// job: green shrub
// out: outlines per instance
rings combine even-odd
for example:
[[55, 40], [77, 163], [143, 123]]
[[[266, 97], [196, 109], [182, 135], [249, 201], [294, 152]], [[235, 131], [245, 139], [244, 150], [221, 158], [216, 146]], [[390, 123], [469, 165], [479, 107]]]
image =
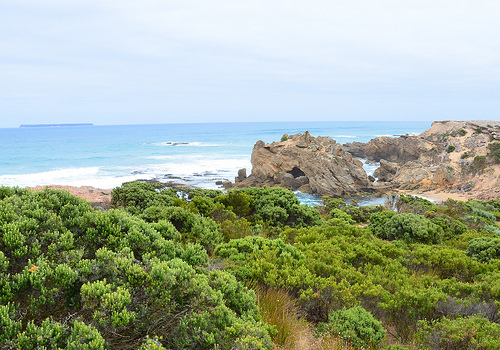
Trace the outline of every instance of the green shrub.
[[120, 207], [125, 209], [134, 214], [139, 214], [148, 207], [154, 205], [169, 206], [174, 204], [175, 199], [178, 199], [175, 189], [162, 189], [166, 186], [163, 184], [154, 184], [136, 181], [122, 184], [122, 186], [115, 188], [112, 192], [112, 197], [111, 204], [114, 209]]
[[449, 145], [446, 150], [447, 153], [451, 153], [455, 151], [456, 147], [453, 145]]
[[467, 132], [465, 129], [462, 128], [458, 130], [458, 134], [463, 137], [464, 136], [468, 133]]
[[444, 235], [442, 227], [436, 225], [424, 217], [419, 215], [408, 213], [404, 213], [402, 214], [398, 214], [394, 216], [386, 222], [385, 238], [389, 240], [399, 239], [409, 243], [416, 243], [437, 244], [441, 243]]
[[223, 203], [227, 207], [231, 207], [233, 212], [237, 215], [241, 217], [248, 217], [254, 213], [255, 205], [255, 201], [253, 196], [246, 193], [237, 191], [238, 192], [232, 191], [227, 194], [228, 195], [216, 197], [216, 201]]
[[468, 152], [464, 152], [461, 156], [461, 159], [467, 159], [469, 156]]
[[330, 212], [333, 209], [340, 209], [347, 205], [343, 198], [336, 198], [324, 196], [322, 199], [324, 204]]
[[346, 341], [352, 344], [354, 348], [359, 349], [370, 347], [376, 347], [382, 340], [385, 336], [386, 332], [381, 323], [373, 317], [373, 315], [360, 306], [357, 306], [352, 308], [335, 311], [330, 313], [328, 319], [328, 323], [319, 323], [318, 330], [319, 334], [327, 332], [336, 335], [338, 335]]
[[344, 211], [340, 209], [333, 209], [330, 214], [330, 217], [340, 219], [350, 224], [354, 224], [355, 222], [355, 221], [349, 214]]
[[292, 191], [283, 188], [275, 187], [266, 187], [260, 188], [251, 187], [238, 190], [239, 193], [244, 193], [253, 197], [255, 202], [255, 219], [263, 219], [269, 226], [284, 227], [285, 225], [292, 226], [296, 226], [300, 227], [317, 225], [320, 221], [320, 215], [317, 209], [305, 205], [301, 205], [299, 201], [295, 196]]
[[475, 156], [473, 161], [474, 165], [477, 169], [483, 169], [486, 165], [486, 156], [484, 155], [477, 155], [479, 156]]
[[365, 214], [365, 211], [361, 208], [351, 205], [349, 205], [343, 208], [343, 209], [355, 222], [362, 223], [366, 222], [368, 220], [369, 216]]
[[[212, 220], [198, 215], [183, 207], [166, 206], [156, 199], [162, 198], [162, 191], [150, 191], [134, 183], [123, 199], [133, 209], [154, 222], [150, 223], [122, 209], [114, 209], [104, 212], [92, 209], [89, 203], [62, 191], [0, 190], [0, 238], [0, 343], [8, 348], [31, 349], [69, 348], [78, 349], [141, 348], [149, 336], [159, 349], [211, 349], [218, 345], [222, 348], [249, 348], [270, 349], [272, 345], [266, 327], [259, 320], [254, 294], [225, 272], [208, 270], [208, 253], [197, 242], [204, 243], [207, 249], [221, 238], [219, 226]], [[138, 202], [132, 201], [134, 193], [140, 194]], [[176, 223], [181, 234], [168, 219]]]
[[439, 226], [443, 229], [445, 239], [449, 239], [462, 234], [468, 231], [468, 227], [459, 220], [455, 220], [450, 217], [446, 216], [436, 216], [431, 219], [432, 223], [433, 223]]
[[386, 224], [392, 217], [396, 215], [395, 211], [389, 210], [385, 210], [377, 213], [372, 214], [370, 217], [370, 222], [369, 227], [371, 231], [376, 237], [385, 238], [386, 236]]
[[419, 345], [429, 349], [480, 349], [484, 350], [493, 349], [499, 349], [500, 329], [500, 325], [496, 323], [492, 323], [488, 320], [480, 315], [475, 315], [468, 317], [459, 317], [455, 319], [451, 319], [444, 317], [442, 319], [432, 322], [421, 321], [419, 330], [414, 337]]
[[488, 156], [492, 158], [498, 163], [500, 163], [500, 142], [493, 142], [488, 145], [488, 150], [489, 148], [490, 153], [488, 153]]
[[471, 240], [467, 249], [467, 255], [472, 258], [478, 261], [483, 262], [489, 262], [494, 259], [500, 259], [500, 238], [486, 237], [482, 237]]

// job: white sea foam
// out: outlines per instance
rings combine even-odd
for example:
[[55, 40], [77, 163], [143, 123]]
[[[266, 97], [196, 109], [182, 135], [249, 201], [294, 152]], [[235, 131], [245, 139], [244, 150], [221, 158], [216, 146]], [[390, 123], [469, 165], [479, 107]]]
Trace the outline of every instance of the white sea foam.
[[27, 186], [45, 185], [52, 184], [67, 184], [72, 181], [76, 181], [79, 179], [86, 179], [89, 177], [98, 175], [99, 167], [85, 167], [83, 168], [73, 168], [59, 169], [43, 172], [27, 174], [7, 175], [0, 176], [0, 184], [10, 186], [18, 186], [22, 187]]
[[362, 158], [359, 158], [359, 159], [363, 164], [363, 168], [367, 174], [367, 175], [371, 175], [373, 176], [375, 170], [379, 167], [380, 167], [380, 163], [376, 162], [371, 163], [367, 163], [367, 160]]
[[221, 144], [210, 143], [196, 142], [184, 142], [178, 141], [180, 142], [174, 141], [165, 141], [167, 142], [149, 143], [143, 143], [142, 145], [150, 144], [155, 146], [174, 147], [185, 147], [189, 146], [204, 147], [214, 147], [221, 146]]

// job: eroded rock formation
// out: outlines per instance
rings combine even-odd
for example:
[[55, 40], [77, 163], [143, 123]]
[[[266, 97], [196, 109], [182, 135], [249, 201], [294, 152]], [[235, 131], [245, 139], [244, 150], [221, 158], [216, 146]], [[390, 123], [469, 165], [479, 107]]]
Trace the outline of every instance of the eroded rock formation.
[[417, 136], [410, 136], [406, 135], [395, 138], [384, 137], [376, 138], [366, 143], [353, 142], [344, 145], [346, 150], [355, 156], [374, 161], [380, 161], [380, 167], [373, 173], [380, 183], [389, 188], [398, 189], [446, 189], [452, 191], [475, 191], [478, 197], [489, 198], [500, 198], [500, 166], [491, 154], [491, 145], [496, 142], [500, 142], [500, 122], [492, 121], [439, 121], [433, 123], [430, 129]]
[[[246, 169], [240, 170], [234, 184], [225, 183], [226, 187], [257, 186], [281, 186], [289, 189], [321, 195], [339, 196], [367, 191], [382, 192], [397, 190], [444, 190], [452, 192], [472, 192], [477, 199], [500, 198], [500, 154], [495, 157], [492, 153], [492, 146], [498, 147], [500, 153], [500, 121], [441, 121], [433, 123], [431, 128], [419, 135], [414, 136], [406, 135], [394, 138], [381, 136], [366, 143], [355, 142], [342, 145], [329, 137], [313, 137], [307, 132], [289, 136], [285, 134], [280, 142], [265, 144], [262, 140], [256, 143], [251, 156], [252, 172], [250, 176], [246, 177]], [[360, 161], [356, 157], [364, 158], [372, 162], [380, 162], [380, 166], [374, 173], [375, 178], [366, 174]]]
[[255, 145], [251, 156], [252, 172], [249, 177], [243, 179], [239, 172], [236, 181], [235, 186], [281, 186], [289, 189], [321, 195], [343, 195], [356, 193], [360, 191], [371, 189], [370, 182], [361, 162], [345, 151], [343, 146], [329, 137], [314, 137], [306, 132], [289, 136], [285, 134], [280, 142], [266, 144], [262, 141], [258, 141]]

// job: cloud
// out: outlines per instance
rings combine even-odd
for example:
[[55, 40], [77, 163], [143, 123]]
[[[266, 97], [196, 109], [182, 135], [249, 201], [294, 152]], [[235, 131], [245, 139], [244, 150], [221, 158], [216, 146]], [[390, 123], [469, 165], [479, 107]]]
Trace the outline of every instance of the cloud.
[[[181, 115], [195, 122], [203, 112], [207, 118], [231, 120], [238, 108], [250, 111], [265, 121], [276, 115], [292, 115], [297, 119], [309, 110], [320, 118], [336, 113], [345, 115], [355, 110], [357, 118], [370, 116], [381, 118], [400, 115], [399, 107], [391, 112], [389, 101], [399, 101], [424, 113], [436, 107], [436, 99], [441, 99], [442, 111], [451, 115], [478, 104], [478, 113], [491, 114], [494, 102], [479, 104], [495, 97], [500, 75], [500, 52], [499, 23], [496, 15], [500, 10], [500, 3], [493, 1], [431, 1], [385, 0], [374, 2], [360, 1], [265, 1], [239, 2], [224, 0], [144, 1], [46, 1], [42, 2], [5, 0], [0, 5], [0, 72], [3, 82], [0, 86], [0, 106], [20, 120], [47, 120], [101, 116], [98, 120], [107, 123], [122, 122], [124, 112], [128, 122], [156, 122], [155, 115]], [[174, 116], [165, 121], [177, 121]]]

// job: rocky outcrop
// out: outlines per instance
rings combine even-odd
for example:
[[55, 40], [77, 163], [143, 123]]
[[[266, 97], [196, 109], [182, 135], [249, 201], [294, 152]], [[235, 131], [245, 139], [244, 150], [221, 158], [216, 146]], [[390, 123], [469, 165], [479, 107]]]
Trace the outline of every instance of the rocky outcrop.
[[446, 189], [452, 191], [469, 191], [473, 190], [489, 198], [500, 198], [500, 165], [493, 157], [487, 156], [490, 152], [489, 145], [495, 142], [500, 142], [500, 122], [494, 121], [439, 121], [433, 123], [430, 129], [417, 136], [404, 135], [396, 138], [382, 137], [374, 139], [365, 144], [357, 142], [345, 144], [345, 150], [358, 157], [380, 162], [380, 166], [373, 175], [387, 188], [400, 189]]
[[339, 196], [371, 189], [371, 184], [361, 162], [345, 151], [344, 147], [329, 137], [313, 137], [307, 132], [289, 136], [284, 135], [281, 142], [266, 144], [262, 141], [258, 141], [255, 145], [251, 156], [252, 174], [246, 178], [242, 179], [239, 172], [235, 186], [281, 186], [289, 189], [321, 195], [334, 195]]
[[[313, 137], [307, 132], [289, 136], [285, 134], [280, 142], [265, 144], [262, 140], [256, 143], [251, 156], [252, 172], [247, 178], [246, 168], [239, 171], [234, 184], [227, 182], [223, 184], [226, 188], [249, 186], [280, 186], [290, 189], [314, 194], [339, 196], [367, 191], [376, 192], [384, 192], [396, 190], [444, 190], [450, 192], [465, 192], [481, 199], [500, 198], [500, 157], [491, 157], [491, 146], [500, 145], [500, 121], [441, 121], [433, 123], [431, 128], [417, 136], [404, 135], [395, 138], [381, 137], [373, 139], [367, 143], [354, 142], [342, 145], [329, 137]], [[363, 164], [356, 157], [364, 158], [371, 162], [380, 162], [380, 166], [374, 173], [375, 178], [367, 175], [363, 168]]]

